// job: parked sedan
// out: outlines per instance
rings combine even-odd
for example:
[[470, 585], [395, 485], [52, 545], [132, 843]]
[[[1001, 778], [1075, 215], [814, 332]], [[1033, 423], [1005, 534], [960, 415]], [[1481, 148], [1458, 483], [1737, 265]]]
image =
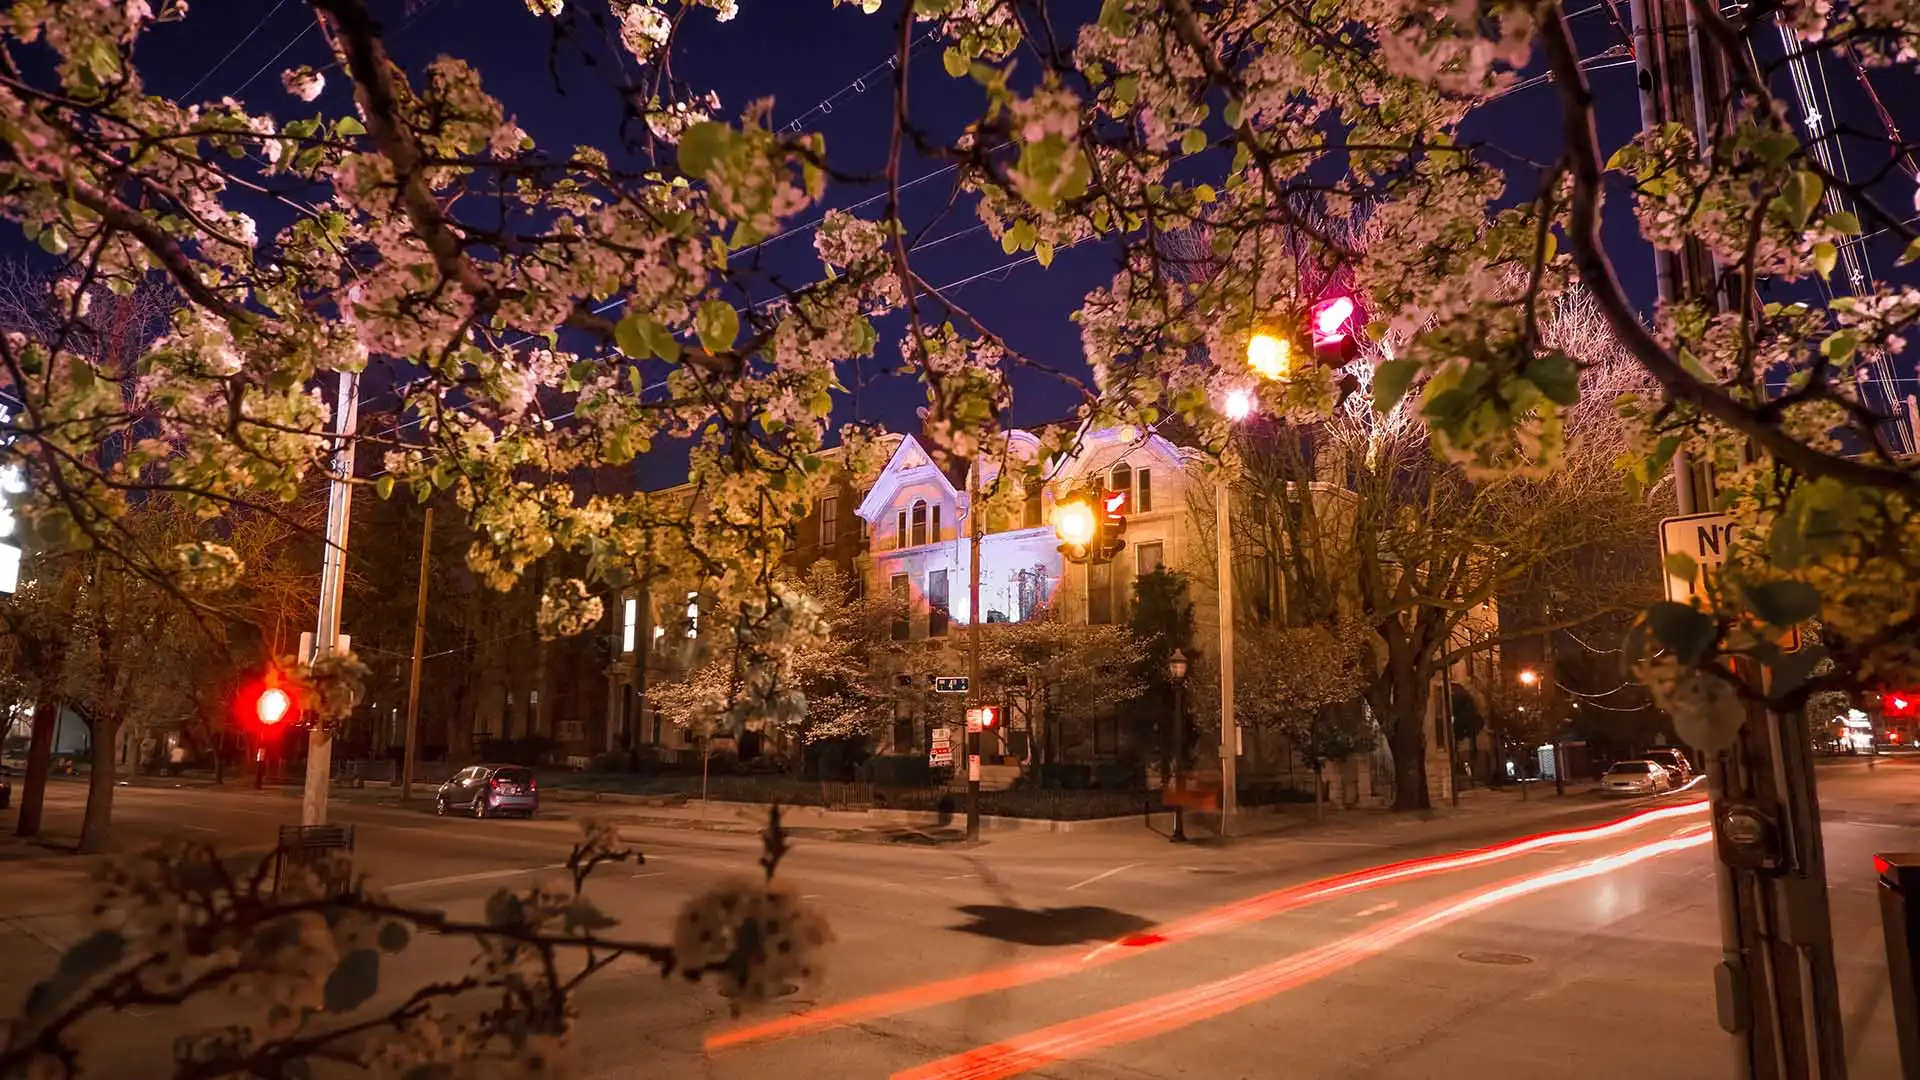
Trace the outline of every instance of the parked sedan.
[[1673, 785], [1677, 787], [1685, 784], [1693, 778], [1693, 771], [1691, 763], [1683, 752], [1676, 748], [1668, 747], [1658, 747], [1645, 751], [1645, 758], [1663, 766], [1669, 772]]
[[479, 818], [505, 813], [517, 813], [530, 818], [540, 809], [537, 783], [531, 770], [519, 765], [482, 764], [464, 769], [439, 787], [435, 797], [435, 811], [442, 816], [458, 811]]
[[1601, 779], [1602, 791], [1608, 794], [1620, 794], [1643, 795], [1660, 793], [1671, 789], [1673, 785], [1668, 770], [1659, 763], [1649, 760], [1621, 761], [1610, 767]]

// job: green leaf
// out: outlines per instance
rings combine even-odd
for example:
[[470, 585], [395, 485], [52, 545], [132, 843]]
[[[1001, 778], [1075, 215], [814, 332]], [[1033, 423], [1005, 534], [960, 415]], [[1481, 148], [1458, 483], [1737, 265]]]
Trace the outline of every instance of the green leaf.
[[1818, 205], [1824, 190], [1824, 184], [1818, 176], [1808, 171], [1799, 171], [1783, 186], [1782, 197], [1788, 207], [1789, 225], [1794, 228], [1803, 228]]
[[383, 501], [390, 498], [395, 484], [395, 477], [389, 473], [377, 478], [375, 482], [376, 493]]
[[1838, 249], [1831, 241], [1820, 241], [1815, 244], [1812, 251], [1814, 267], [1821, 278], [1825, 279], [1829, 277], [1837, 262]]
[[1197, 202], [1204, 204], [1211, 204], [1217, 200], [1217, 192], [1211, 185], [1202, 183], [1193, 187], [1192, 192]]
[[1054, 247], [1052, 243], [1047, 241], [1036, 241], [1034, 249], [1036, 258], [1043, 268], [1050, 266], [1054, 256]]
[[1684, 666], [1693, 666], [1703, 658], [1718, 636], [1718, 626], [1712, 617], [1688, 605], [1663, 601], [1648, 607], [1644, 618], [1657, 643], [1673, 653]]
[[1374, 371], [1372, 387], [1373, 400], [1375, 409], [1383, 413], [1391, 411], [1404, 397], [1422, 366], [1416, 361], [1398, 359], [1381, 362]]
[[1677, 552], [1667, 555], [1662, 565], [1670, 576], [1691, 582], [1696, 578], [1699, 569], [1697, 562], [1694, 558], [1682, 552]]
[[1777, 627], [1789, 627], [1818, 616], [1821, 605], [1821, 598], [1817, 590], [1803, 582], [1791, 580], [1780, 580], [1753, 586], [1743, 586], [1742, 590], [1748, 605], [1755, 615], [1768, 624]]
[[1856, 332], [1849, 330], [1839, 330], [1825, 338], [1819, 347], [1820, 354], [1835, 364], [1845, 363], [1853, 357], [1858, 348], [1859, 338]]
[[382, 926], [378, 935], [378, 943], [381, 949], [390, 954], [401, 952], [409, 945], [411, 936], [409, 928], [402, 922], [389, 922]]
[[950, 77], [959, 78], [967, 74], [970, 58], [954, 47], [949, 46], [943, 53], [943, 67]]
[[690, 177], [705, 178], [718, 159], [726, 153], [733, 134], [726, 125], [716, 122], [706, 121], [693, 125], [681, 135], [677, 155], [680, 171]]
[[367, 130], [362, 122], [357, 117], [344, 117], [336, 122], [335, 131], [338, 136], [355, 136], [367, 134]]
[[1139, 85], [1139, 77], [1132, 75], [1124, 75], [1115, 80], [1114, 87], [1114, 96], [1117, 104], [1123, 106], [1130, 105], [1137, 97]]
[[1240, 125], [1243, 112], [1242, 104], [1237, 99], [1228, 101], [1223, 109], [1223, 120], [1231, 128], [1237, 129]]
[[1862, 230], [1858, 217], [1850, 211], [1839, 211], [1827, 216], [1822, 224], [1829, 230], [1845, 235], [1856, 235]]
[[569, 379], [576, 385], [582, 385], [592, 377], [596, 364], [590, 360], [580, 360], [571, 365], [568, 372]]
[[39, 233], [37, 238], [39, 246], [50, 254], [61, 255], [67, 251], [69, 246], [61, 229], [51, 227]]
[[1905, 265], [1920, 260], [1920, 237], [1909, 243], [1902, 255], [1898, 259], [1895, 265]]
[[1770, 697], [1781, 698], [1790, 694], [1804, 684], [1814, 673], [1819, 664], [1828, 658], [1827, 650], [1821, 644], [1812, 644], [1792, 652], [1781, 652], [1769, 666], [1767, 688]]
[[1562, 352], [1555, 350], [1536, 358], [1527, 365], [1526, 376], [1549, 400], [1562, 407], [1569, 407], [1579, 402], [1579, 370], [1573, 360]]
[[638, 312], [631, 312], [616, 325], [615, 335], [617, 348], [629, 357], [639, 359], [658, 357], [669, 362], [677, 362], [681, 353], [680, 345], [667, 328], [648, 315]]
[[1206, 135], [1201, 129], [1195, 128], [1188, 130], [1181, 138], [1181, 150], [1184, 155], [1190, 156], [1195, 155], [1205, 150], [1208, 142]]
[[324, 990], [324, 1000], [327, 1011], [337, 1014], [349, 1012], [370, 999], [378, 991], [380, 959], [378, 951], [368, 948], [359, 948], [347, 952], [327, 980]]
[[702, 344], [708, 351], [717, 353], [731, 349], [739, 331], [739, 317], [733, 306], [721, 300], [713, 299], [702, 303], [696, 313], [695, 327]]

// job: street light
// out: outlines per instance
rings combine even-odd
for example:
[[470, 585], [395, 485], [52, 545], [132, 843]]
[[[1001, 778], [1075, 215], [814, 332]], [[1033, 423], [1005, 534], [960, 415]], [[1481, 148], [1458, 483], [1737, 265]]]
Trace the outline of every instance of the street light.
[[1537, 672], [1530, 668], [1524, 669], [1519, 673], [1518, 678], [1522, 684], [1531, 688], [1537, 685], [1539, 681], [1539, 676]]
[[1062, 500], [1054, 506], [1052, 517], [1052, 523], [1057, 536], [1062, 543], [1078, 548], [1085, 548], [1093, 542], [1097, 527], [1095, 508], [1089, 500], [1081, 499]]
[[1236, 422], [1246, 419], [1253, 412], [1254, 398], [1250, 391], [1243, 389], [1235, 389], [1228, 392], [1225, 397], [1223, 411], [1228, 420]]
[[1173, 714], [1172, 718], [1173, 742], [1172, 766], [1174, 792], [1174, 824], [1170, 842], [1183, 843], [1188, 839], [1184, 830], [1184, 780], [1182, 766], [1184, 755], [1184, 735], [1183, 686], [1189, 667], [1188, 657], [1177, 647], [1169, 656], [1167, 670], [1173, 689]]

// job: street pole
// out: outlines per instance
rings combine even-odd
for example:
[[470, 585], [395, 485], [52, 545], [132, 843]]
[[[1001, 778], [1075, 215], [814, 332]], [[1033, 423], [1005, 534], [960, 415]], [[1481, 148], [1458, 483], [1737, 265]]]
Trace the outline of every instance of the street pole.
[[[970, 464], [967, 517], [970, 553], [969, 568], [968, 677], [968, 717], [977, 717], [981, 691], [979, 672], [980, 582], [982, 515], [979, 503], [979, 457]], [[983, 734], [978, 724], [969, 719], [965, 726], [968, 764], [966, 839], [977, 842], [980, 834], [980, 813], [979, 804]]]
[[429, 502], [425, 511], [422, 534], [416, 608], [402, 766], [400, 800], [404, 803], [410, 799], [415, 765], [420, 681], [426, 621], [433, 515], [433, 507]]
[[1230, 484], [1224, 465], [1216, 483], [1216, 513], [1219, 640], [1220, 754], [1222, 783], [1219, 834], [1227, 836], [1236, 810], [1237, 723], [1235, 717], [1234, 680], [1232, 549], [1230, 531]]
[[[1731, 747], [1707, 747], [1708, 797], [1713, 816], [1723, 957], [1715, 980], [1722, 1028], [1735, 1037], [1738, 1074], [1744, 1080], [1845, 1080], [1846, 1066], [1834, 966], [1823, 847], [1804, 712], [1782, 715], [1753, 704]], [[1724, 57], [1700, 49], [1700, 28], [1691, 0], [1630, 0], [1643, 129], [1651, 133], [1667, 122], [1685, 125], [1704, 152], [1732, 101]], [[1756, 303], [1753, 296], [1722, 293], [1714, 258], [1696, 239], [1677, 252], [1655, 252], [1660, 302], [1697, 299], [1722, 310]], [[1756, 814], [1777, 823], [1769, 854], [1778, 865], [1766, 868], [1731, 863], [1727, 823], [1735, 814]], [[1673, 465], [1678, 510], [1682, 515], [1712, 507], [1714, 479], [1678, 454]], [[1757, 689], [1764, 689], [1766, 676], [1743, 662], [1737, 672]]]
[[1457, 751], [1457, 738], [1455, 726], [1455, 716], [1450, 671], [1443, 672], [1443, 688], [1442, 693], [1447, 744], [1447, 762], [1449, 769], [1449, 800], [1451, 808], [1457, 809], [1459, 805], [1459, 776], [1456, 759]]
[[[339, 649], [341, 618], [356, 442], [358, 372], [340, 371], [334, 411], [334, 438], [322, 574], [313, 656], [302, 658], [310, 662], [333, 654]], [[327, 819], [333, 735], [324, 724], [316, 724], [310, 730], [306, 777], [302, 802], [302, 825], [323, 825]]]
[[1183, 673], [1173, 679], [1173, 714], [1172, 718], [1173, 748], [1172, 768], [1175, 797], [1173, 830], [1170, 840], [1175, 843], [1186, 843], [1188, 839], [1184, 829], [1184, 774], [1182, 766], [1184, 755]]

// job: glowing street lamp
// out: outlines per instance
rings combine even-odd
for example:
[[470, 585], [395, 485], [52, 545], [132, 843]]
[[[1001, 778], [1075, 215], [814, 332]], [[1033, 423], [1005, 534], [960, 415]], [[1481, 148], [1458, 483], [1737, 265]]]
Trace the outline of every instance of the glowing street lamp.
[[1057, 537], [1064, 546], [1077, 550], [1086, 550], [1095, 541], [1098, 524], [1096, 509], [1091, 499], [1083, 497], [1065, 498], [1055, 504], [1051, 517], [1051, 522]]
[[1539, 676], [1537, 672], [1530, 668], [1521, 670], [1518, 676], [1519, 681], [1524, 685], [1530, 687], [1536, 686], [1539, 682]]
[[1235, 389], [1228, 392], [1224, 400], [1223, 411], [1228, 420], [1236, 422], [1246, 419], [1254, 411], [1254, 398], [1250, 391], [1243, 389]]

